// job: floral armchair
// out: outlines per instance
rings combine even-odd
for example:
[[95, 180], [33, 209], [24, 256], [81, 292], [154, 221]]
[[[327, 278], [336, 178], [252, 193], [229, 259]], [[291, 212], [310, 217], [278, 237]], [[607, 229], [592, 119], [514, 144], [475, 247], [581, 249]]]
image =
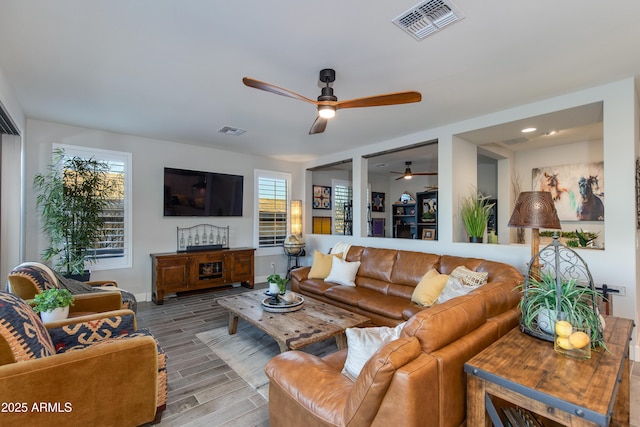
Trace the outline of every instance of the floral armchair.
[[140, 425], [151, 422], [158, 422], [166, 405], [166, 367], [165, 354], [149, 331], [137, 328], [135, 314], [130, 310], [121, 310], [84, 316], [51, 323], [45, 325], [25, 301], [11, 293], [0, 291], [0, 401], [12, 406], [1, 417], [3, 426], [45, 425], [88, 426]]
[[[73, 305], [70, 312], [88, 312], [105, 311], [123, 308], [136, 312], [136, 299], [134, 295], [119, 288], [115, 281], [102, 281], [80, 282], [70, 279], [64, 278], [45, 265], [37, 262], [25, 262], [15, 267], [8, 275], [8, 290], [25, 300], [33, 299], [35, 295], [47, 289], [55, 287], [68, 289], [74, 296], [89, 293], [94, 295], [105, 292], [119, 292], [121, 302], [118, 307], [114, 307], [110, 302], [101, 310], [87, 310], [81, 301], [80, 306]], [[105, 296], [104, 301], [109, 301]], [[97, 300], [92, 303], [95, 304]]]

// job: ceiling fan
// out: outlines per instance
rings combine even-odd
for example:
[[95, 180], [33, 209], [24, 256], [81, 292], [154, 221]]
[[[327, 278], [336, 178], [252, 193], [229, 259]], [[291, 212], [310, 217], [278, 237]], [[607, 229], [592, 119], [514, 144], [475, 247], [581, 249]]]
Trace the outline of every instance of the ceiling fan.
[[412, 172], [410, 167], [412, 163], [411, 161], [407, 161], [405, 162], [406, 168], [404, 172], [400, 172], [390, 171], [390, 173], [403, 175], [397, 178], [396, 179], [396, 180], [405, 179], [410, 179], [414, 176], [434, 176], [438, 174], [437, 172]]
[[314, 134], [321, 133], [325, 131], [328, 119], [334, 117], [337, 109], [350, 108], [382, 106], [421, 102], [421, 93], [413, 91], [392, 93], [341, 101], [334, 95], [333, 88], [329, 85], [335, 81], [335, 71], [332, 69], [324, 69], [320, 71], [319, 80], [325, 84], [320, 95], [316, 101], [310, 99], [291, 91], [265, 82], [246, 77], [243, 78], [243, 82], [246, 86], [258, 89], [307, 102], [316, 105], [318, 110], [318, 114], [308, 134]]

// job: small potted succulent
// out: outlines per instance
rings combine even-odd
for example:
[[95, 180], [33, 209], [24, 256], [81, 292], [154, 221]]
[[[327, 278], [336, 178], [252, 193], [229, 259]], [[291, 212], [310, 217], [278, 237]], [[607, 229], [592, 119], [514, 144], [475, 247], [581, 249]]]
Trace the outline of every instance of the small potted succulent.
[[35, 312], [39, 313], [44, 323], [66, 319], [69, 312], [69, 306], [73, 304], [73, 295], [66, 289], [53, 288], [45, 290], [40, 293], [35, 295], [32, 305]]

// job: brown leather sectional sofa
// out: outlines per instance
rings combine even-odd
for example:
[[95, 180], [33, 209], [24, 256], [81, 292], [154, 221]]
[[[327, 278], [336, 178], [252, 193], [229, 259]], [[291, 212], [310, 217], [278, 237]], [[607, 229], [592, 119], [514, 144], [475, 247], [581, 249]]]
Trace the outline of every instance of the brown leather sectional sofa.
[[[346, 261], [361, 261], [355, 288], [335, 285], [316, 279], [307, 279], [308, 267], [292, 272], [292, 289], [296, 292], [366, 315], [377, 325], [395, 325], [407, 320], [400, 338], [379, 350], [367, 363], [354, 383], [341, 373], [347, 354], [347, 348], [322, 358], [298, 351], [290, 351], [274, 357], [265, 367], [270, 383], [269, 405], [271, 426], [299, 425], [312, 426], [459, 426], [465, 422], [466, 382], [463, 370], [464, 363], [518, 324], [520, 292], [517, 288], [523, 281], [522, 275], [512, 266], [487, 260], [387, 249], [352, 246], [346, 257]], [[446, 275], [461, 264], [474, 271], [488, 272], [488, 283], [466, 295], [426, 309], [411, 302], [412, 291], [427, 270], [434, 268]]]

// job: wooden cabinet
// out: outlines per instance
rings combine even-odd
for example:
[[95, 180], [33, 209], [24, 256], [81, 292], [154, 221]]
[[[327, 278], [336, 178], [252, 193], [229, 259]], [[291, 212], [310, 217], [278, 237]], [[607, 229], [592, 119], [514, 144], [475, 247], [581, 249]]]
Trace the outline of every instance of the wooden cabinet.
[[209, 288], [227, 285], [240, 282], [244, 287], [253, 288], [254, 280], [254, 248], [236, 248], [204, 252], [151, 254], [152, 262], [152, 300], [157, 304], [162, 304], [165, 293], [169, 293]]

